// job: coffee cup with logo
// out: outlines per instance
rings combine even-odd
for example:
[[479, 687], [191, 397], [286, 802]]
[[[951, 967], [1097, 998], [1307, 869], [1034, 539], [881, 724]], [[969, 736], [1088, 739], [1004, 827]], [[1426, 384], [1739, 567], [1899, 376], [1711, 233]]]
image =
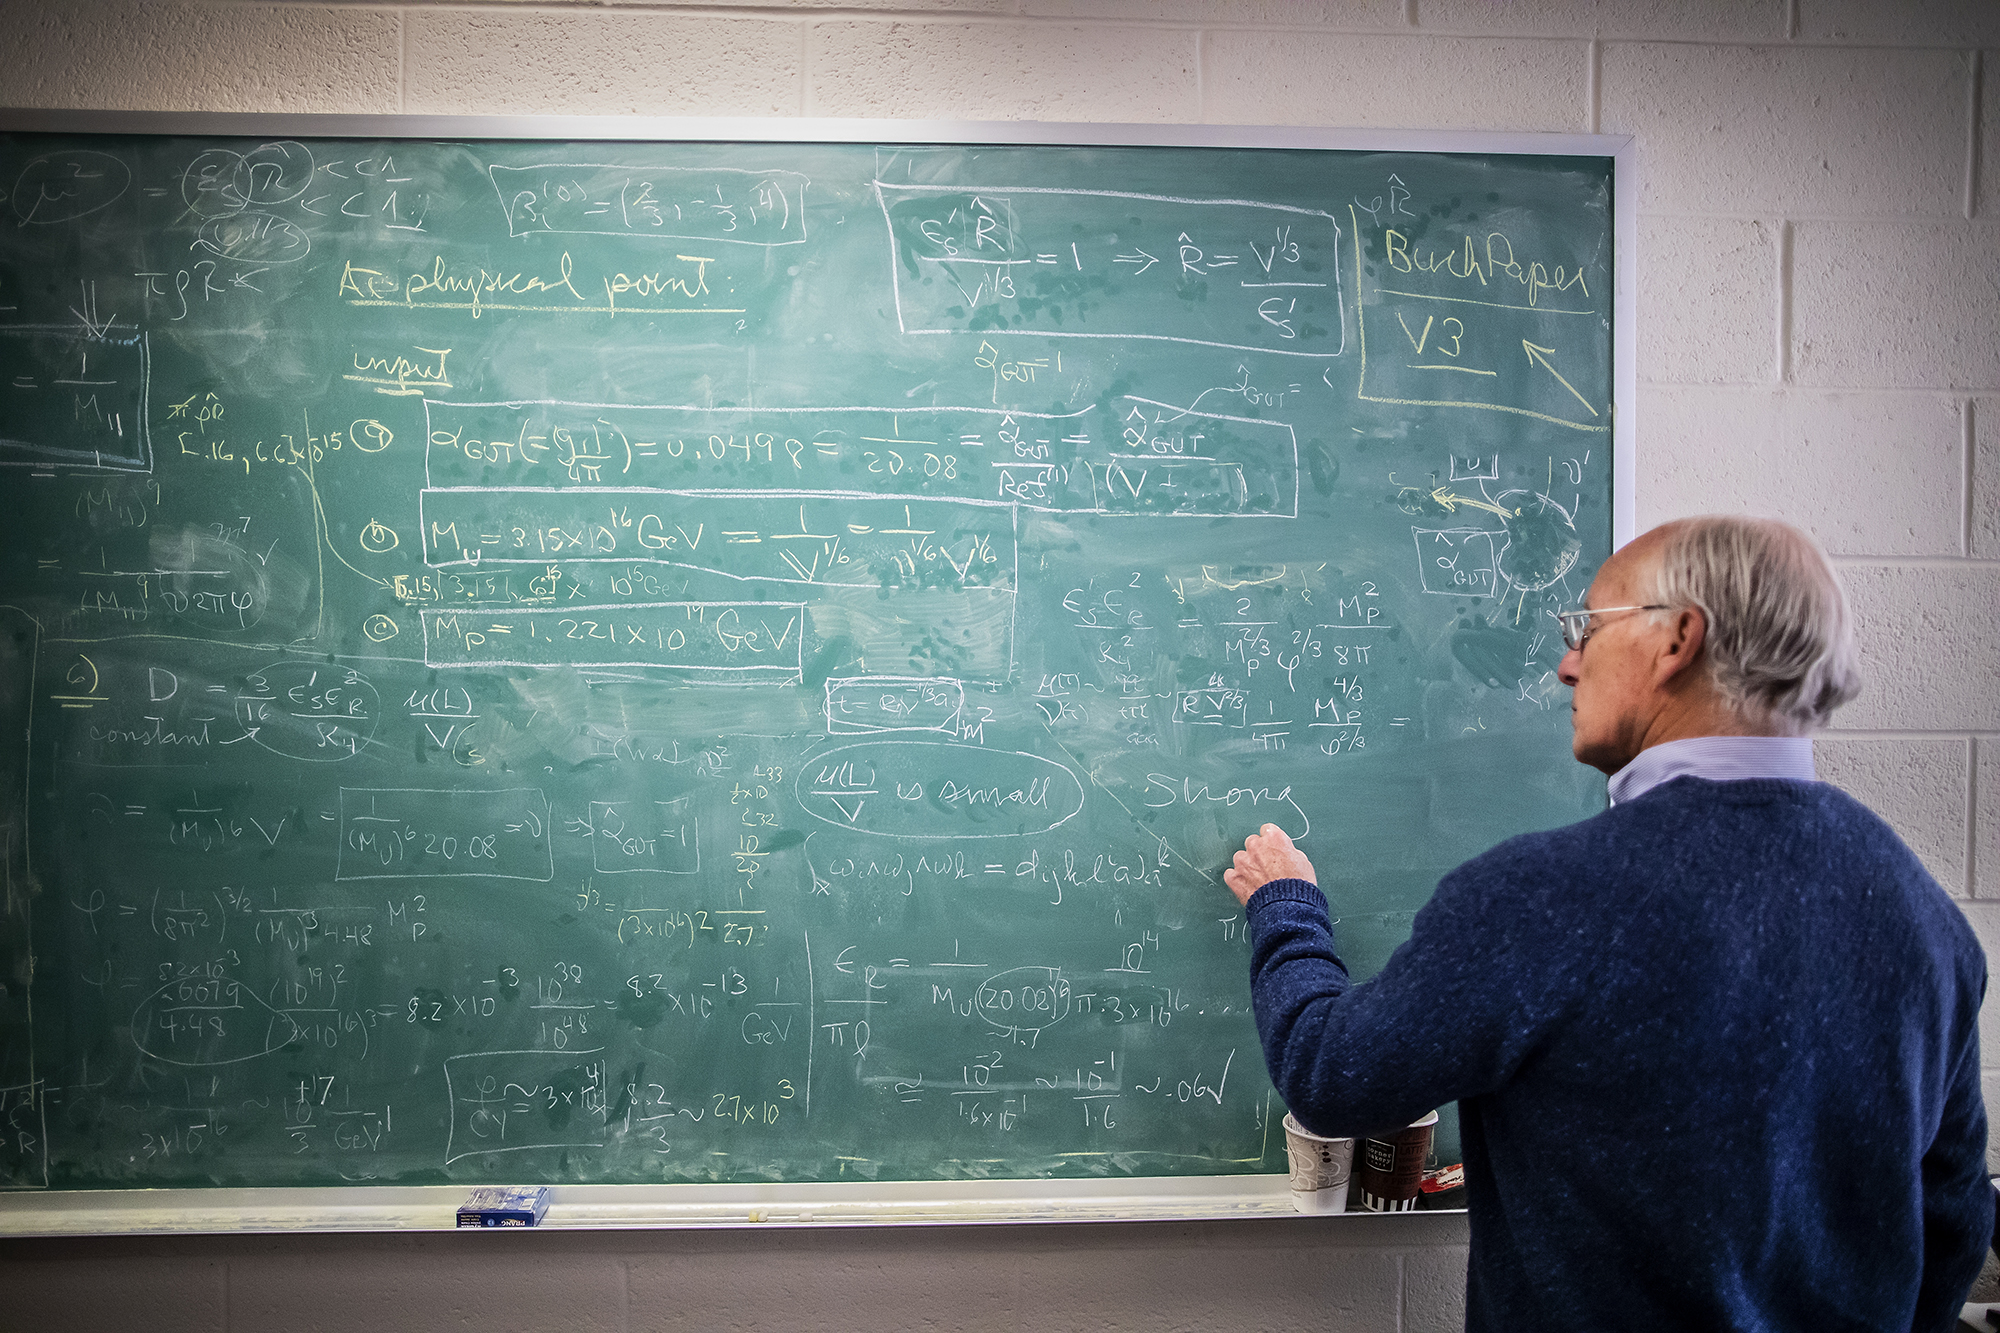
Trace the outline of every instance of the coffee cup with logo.
[[1354, 1187], [1363, 1208], [1377, 1212], [1415, 1210], [1438, 1116], [1434, 1110], [1404, 1128], [1390, 1133], [1367, 1136], [1357, 1144], [1353, 1166]]

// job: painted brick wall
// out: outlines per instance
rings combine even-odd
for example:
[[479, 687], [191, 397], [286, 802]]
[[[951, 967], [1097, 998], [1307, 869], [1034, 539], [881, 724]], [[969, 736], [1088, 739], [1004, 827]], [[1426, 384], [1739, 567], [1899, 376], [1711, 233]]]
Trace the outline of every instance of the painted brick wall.
[[[1839, 559], [1859, 613], [1869, 686], [1820, 746], [1821, 768], [1896, 824], [1990, 943], [2000, 939], [2000, 174], [2000, 99], [1991, 88], [2000, 6], [1991, 0], [851, 0], [847, 3], [238, 3], [226, 0], [0, 0], [10, 56], [0, 74], [0, 105], [139, 109], [892, 117], [1304, 124], [1626, 133], [1640, 141], [1639, 523], [1716, 508], [1776, 513], [1812, 528]], [[456, 1324], [567, 1328], [1062, 1329], [1074, 1327], [1449, 1329], [1462, 1320], [1465, 1228], [1454, 1218], [869, 1233], [144, 1240], [12, 1245], [0, 1258], [9, 1324], [52, 1329], [124, 1325], [137, 1310], [165, 1329], [351, 1329]], [[1989, 1090], [2000, 1089], [2000, 1000], [1986, 1032]]]

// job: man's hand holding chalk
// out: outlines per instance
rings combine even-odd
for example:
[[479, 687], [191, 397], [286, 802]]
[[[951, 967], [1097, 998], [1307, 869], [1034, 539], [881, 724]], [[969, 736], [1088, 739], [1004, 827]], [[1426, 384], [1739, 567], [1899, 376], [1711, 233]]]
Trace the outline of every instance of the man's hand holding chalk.
[[1246, 840], [1244, 849], [1235, 854], [1232, 867], [1223, 873], [1224, 883], [1241, 904], [1247, 904], [1252, 895], [1265, 884], [1278, 879], [1298, 879], [1317, 884], [1314, 868], [1286, 834], [1275, 824], [1265, 823], [1259, 832]]

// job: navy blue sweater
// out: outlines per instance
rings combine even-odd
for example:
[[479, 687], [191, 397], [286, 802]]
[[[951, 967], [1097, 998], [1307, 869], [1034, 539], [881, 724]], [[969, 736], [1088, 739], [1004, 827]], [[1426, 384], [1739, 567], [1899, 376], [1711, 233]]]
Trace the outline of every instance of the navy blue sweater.
[[1718, 782], [1682, 777], [1570, 827], [1514, 838], [1447, 875], [1379, 976], [1353, 985], [1336, 955], [1324, 897], [1300, 879], [1268, 883], [1249, 902], [1256, 1015], [1275, 1087], [1303, 1124], [1324, 1134], [1353, 1135], [1403, 1124], [1454, 1099], [1460, 1103], [1471, 1228], [1468, 1329], [1947, 1330], [1992, 1238], [1994, 1197], [1986, 1179], [1977, 1026], [1985, 959], [1963, 915], [1880, 818], [1827, 784], [1776, 780]]

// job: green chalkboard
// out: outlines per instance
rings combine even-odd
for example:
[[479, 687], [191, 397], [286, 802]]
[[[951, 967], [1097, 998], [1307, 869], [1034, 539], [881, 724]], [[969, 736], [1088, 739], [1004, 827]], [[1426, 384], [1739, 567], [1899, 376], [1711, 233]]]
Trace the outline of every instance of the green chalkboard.
[[1218, 881], [1231, 850], [1267, 819], [1299, 834], [1334, 895], [1349, 963], [1372, 975], [1448, 867], [1505, 837], [1600, 809], [1603, 783], [1572, 761], [1553, 610], [1576, 601], [1612, 539], [1612, 158], [1183, 147], [187, 137], [13, 132], [0, 138], [0, 486], [0, 743], [0, 1184], [29, 1189], [388, 1183], [960, 1180], [1282, 1171], [1283, 1139], [1249, 1011], [1243, 920]]

